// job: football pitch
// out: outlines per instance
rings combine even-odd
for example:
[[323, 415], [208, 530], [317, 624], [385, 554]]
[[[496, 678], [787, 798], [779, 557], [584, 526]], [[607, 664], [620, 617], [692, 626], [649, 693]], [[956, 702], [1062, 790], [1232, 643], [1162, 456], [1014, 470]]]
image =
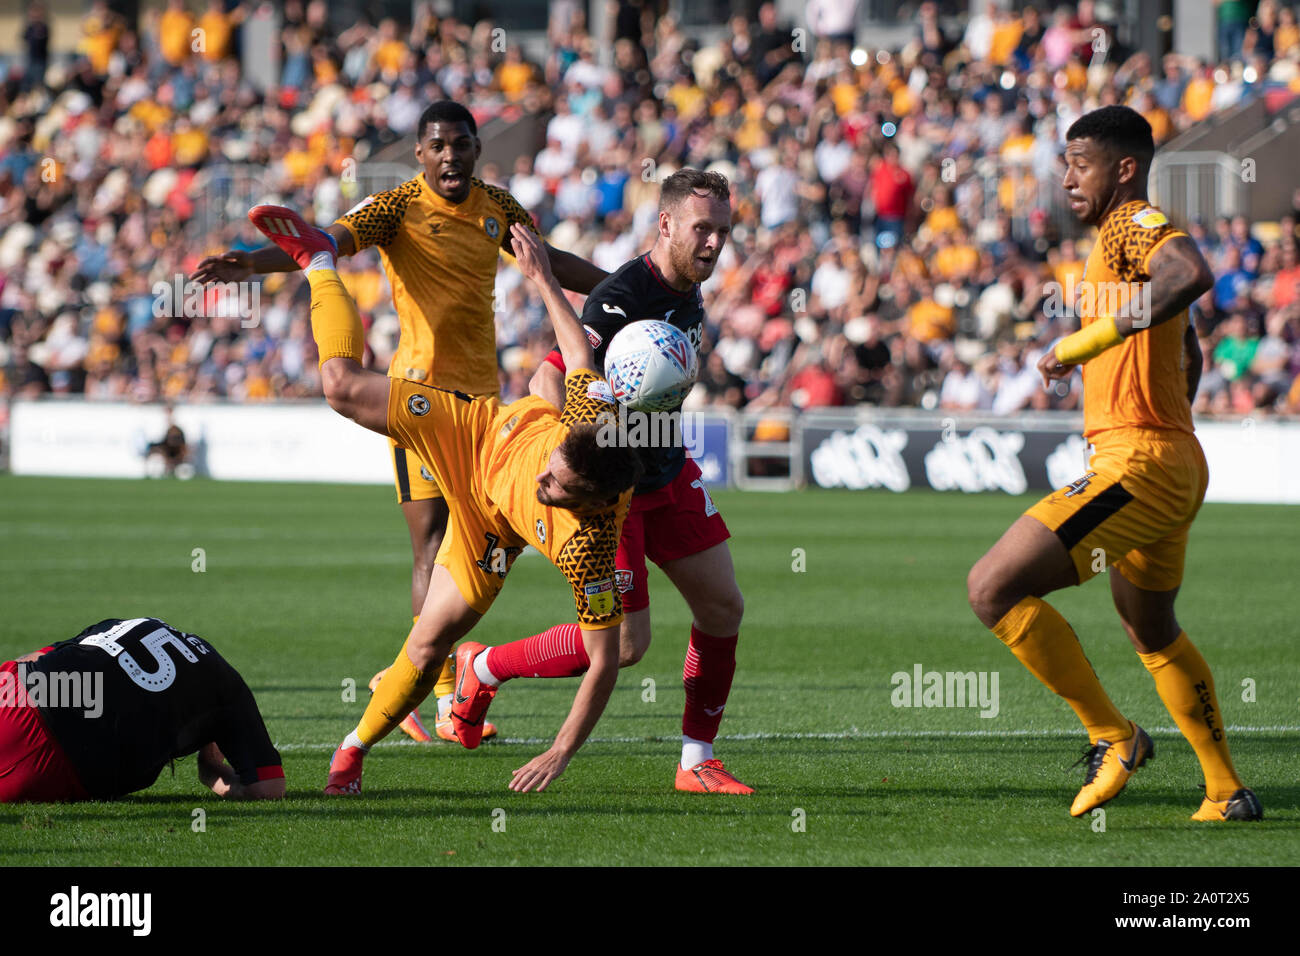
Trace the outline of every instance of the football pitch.
[[[1151, 732], [1157, 753], [1099, 818], [1067, 815], [1083, 769], [1068, 769], [1088, 743], [1073, 716], [978, 623], [965, 602], [966, 570], [1033, 499], [913, 492], [718, 493], [746, 603], [736, 679], [716, 751], [738, 777], [758, 788], [747, 798], [677, 794], [672, 787], [682, 708], [681, 668], [690, 622], [684, 604], [658, 570], [651, 571], [654, 642], [643, 662], [623, 672], [606, 713], [563, 777], [542, 795], [508, 792], [511, 771], [545, 749], [568, 710], [578, 680], [516, 680], [501, 691], [490, 714], [504, 736], [470, 753], [450, 744], [415, 745], [396, 732], [369, 756], [361, 799], [323, 798], [327, 759], [365, 707], [369, 677], [393, 659], [408, 629], [410, 555], [406, 529], [389, 487], [42, 479], [0, 477], [0, 660], [67, 637], [105, 617], [155, 616], [209, 639], [249, 682], [284, 761], [290, 796], [280, 803], [226, 804], [198, 785], [193, 757], [176, 762], [151, 789], [114, 803], [0, 806], [0, 865], [986, 865], [1295, 865], [1300, 863], [1300, 787], [1295, 774], [1300, 737], [1296, 508], [1206, 505], [1194, 526], [1178, 617], [1213, 668], [1237, 767], [1266, 808], [1260, 824], [1208, 825], [1187, 820], [1201, 800], [1199, 768], [1118, 625], [1104, 577], [1051, 599], [1074, 625], [1096, 670], [1122, 710]], [[490, 645], [526, 636], [573, 617], [572, 594], [559, 572], [534, 552], [518, 559], [501, 597], [472, 637]], [[974, 674], [975, 701], [951, 693], [923, 695], [928, 672]], [[897, 706], [919, 672], [918, 701], [955, 706]]]

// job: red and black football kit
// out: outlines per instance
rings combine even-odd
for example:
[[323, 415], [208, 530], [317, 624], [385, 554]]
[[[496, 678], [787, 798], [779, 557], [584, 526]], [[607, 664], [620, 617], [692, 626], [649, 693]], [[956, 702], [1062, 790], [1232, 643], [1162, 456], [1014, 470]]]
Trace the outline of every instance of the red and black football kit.
[[152, 618], [104, 620], [82, 631], [77, 637], [55, 644], [35, 661], [0, 665], [0, 779], [0, 801], [111, 799], [151, 786], [167, 762], [195, 753], [206, 744], [215, 742], [243, 785], [283, 776], [281, 760], [268, 735], [251, 691], [235, 669], [206, 641]]
[[[616, 558], [617, 580], [625, 613], [648, 608], [646, 557], [659, 564], [696, 554], [729, 539], [729, 531], [707, 493], [698, 466], [686, 456], [679, 426], [674, 423], [674, 439], [669, 445], [637, 449], [646, 472], [636, 489], [622, 533]], [[586, 299], [581, 320], [595, 354], [597, 368], [603, 368], [608, 345], [618, 331], [633, 322], [649, 319], [666, 321], [684, 332], [698, 353], [704, 329], [705, 315], [699, 284], [682, 293], [670, 287], [647, 254], [632, 259], [600, 283]], [[564, 362], [556, 349], [546, 360], [564, 372]]]

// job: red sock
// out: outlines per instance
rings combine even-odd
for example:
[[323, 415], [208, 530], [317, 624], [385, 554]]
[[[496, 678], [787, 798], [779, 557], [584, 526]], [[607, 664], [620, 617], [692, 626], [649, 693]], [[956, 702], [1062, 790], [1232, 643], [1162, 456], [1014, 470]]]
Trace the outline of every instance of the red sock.
[[716, 737], [733, 679], [736, 663], [735, 657], [738, 635], [719, 637], [706, 634], [693, 626], [683, 671], [683, 679], [686, 700], [682, 726], [683, 734], [703, 742], [712, 742]]
[[489, 669], [501, 682], [518, 677], [555, 678], [576, 676], [585, 672], [591, 665], [584, 646], [579, 626], [571, 623], [555, 626], [537, 635], [488, 649], [487, 663]]

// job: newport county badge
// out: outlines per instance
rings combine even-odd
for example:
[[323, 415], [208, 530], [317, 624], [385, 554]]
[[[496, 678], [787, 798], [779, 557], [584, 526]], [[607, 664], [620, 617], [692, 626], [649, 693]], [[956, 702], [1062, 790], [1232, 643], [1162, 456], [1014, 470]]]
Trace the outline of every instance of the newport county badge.
[[611, 579], [606, 578], [584, 586], [584, 592], [589, 610], [596, 616], [602, 616], [610, 614], [613, 610], [613, 602], [614, 585]]
[[500, 224], [495, 218], [488, 216], [484, 222], [484, 228], [487, 235], [494, 240], [499, 238], [500, 234]]
[[426, 415], [430, 409], [430, 404], [428, 399], [424, 395], [414, 394], [408, 400], [408, 408], [411, 413], [417, 417]]

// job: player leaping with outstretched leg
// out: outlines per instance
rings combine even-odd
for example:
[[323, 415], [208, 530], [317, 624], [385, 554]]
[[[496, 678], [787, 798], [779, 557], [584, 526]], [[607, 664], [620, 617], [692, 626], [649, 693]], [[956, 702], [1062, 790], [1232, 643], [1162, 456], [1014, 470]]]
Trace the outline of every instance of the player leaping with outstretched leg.
[[[1263, 813], [1255, 794], [1244, 786], [1232, 765], [1210, 668], [1175, 618], [1174, 604], [1182, 579], [1188, 532], [1208, 486], [1207, 464], [1194, 433], [1190, 405], [1199, 380], [1202, 355], [1186, 309], [1214, 280], [1195, 243], [1147, 201], [1147, 177], [1154, 150], [1150, 124], [1131, 108], [1111, 106], [1084, 115], [1067, 130], [1065, 188], [1077, 218], [1100, 229], [1087, 263], [1078, 306], [1084, 327], [1058, 342], [1037, 364], [1046, 384], [1084, 367], [1085, 434], [1095, 449], [1086, 474], [1028, 510], [974, 566], [968, 578], [969, 600], [977, 616], [1043, 684], [1067, 701], [1089, 733], [1085, 780], [1069, 812], [1078, 817], [1114, 798], [1155, 750], [1148, 734], [1119, 711], [1101, 685], [1068, 622], [1041, 596], [1087, 580], [1099, 571], [1094, 559], [1104, 554], [1114, 603], [1123, 625], [1164, 704], [1200, 760], [1207, 793], [1192, 820], [1259, 820]], [[1102, 304], [1118, 300], [1117, 314], [1106, 314]]]
[[541, 240], [521, 224], [512, 225], [515, 255], [522, 273], [539, 286], [568, 367], [564, 412], [543, 399], [531, 396], [510, 404], [392, 378], [361, 368], [362, 328], [356, 308], [334, 269], [334, 247], [329, 237], [284, 207], [260, 206], [249, 212], [254, 224], [291, 255], [307, 275], [312, 292], [311, 323], [320, 354], [322, 383], [327, 400], [337, 412], [412, 449], [432, 471], [450, 507], [449, 531], [439, 551], [424, 606], [403, 647], [377, 686], [361, 720], [333, 755], [326, 794], [359, 794], [364, 755], [430, 693], [452, 645], [475, 626], [501, 589], [514, 558], [530, 543], [557, 565], [572, 585], [584, 652], [591, 662], [553, 746], [514, 773], [512, 790], [542, 790], [563, 771], [602, 713], [617, 678], [621, 604], [614, 582], [614, 554], [631, 491], [640, 474], [640, 462], [629, 449], [601, 446], [599, 422], [615, 408], [611, 390], [595, 371], [591, 347], [550, 268]]

